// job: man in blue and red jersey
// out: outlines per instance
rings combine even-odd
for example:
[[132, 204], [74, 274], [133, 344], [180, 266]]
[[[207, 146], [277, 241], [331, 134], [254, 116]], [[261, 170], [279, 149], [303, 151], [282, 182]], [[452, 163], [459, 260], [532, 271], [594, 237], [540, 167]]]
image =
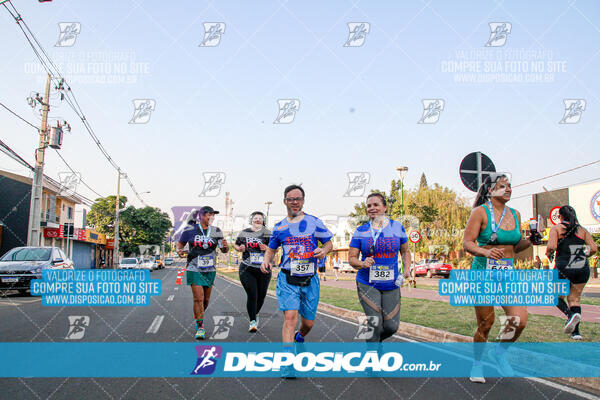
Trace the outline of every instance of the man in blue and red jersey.
[[[284, 343], [303, 342], [305, 337], [314, 325], [320, 293], [320, 285], [317, 273], [317, 260], [324, 258], [332, 249], [332, 234], [320, 219], [302, 211], [305, 195], [303, 188], [297, 185], [290, 185], [284, 191], [284, 203], [287, 209], [288, 216], [274, 226], [267, 251], [260, 269], [267, 274], [271, 269], [271, 263], [277, 249], [282, 245], [282, 255], [280, 263], [280, 272], [277, 279], [276, 293], [280, 310], [284, 312], [284, 323], [282, 331], [282, 338]], [[300, 328], [296, 331], [299, 313], [301, 318]]]

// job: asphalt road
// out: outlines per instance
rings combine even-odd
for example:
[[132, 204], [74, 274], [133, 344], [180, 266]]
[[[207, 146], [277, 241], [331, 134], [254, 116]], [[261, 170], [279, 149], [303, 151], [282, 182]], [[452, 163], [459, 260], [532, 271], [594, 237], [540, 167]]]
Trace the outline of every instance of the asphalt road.
[[[489, 378], [486, 384], [473, 384], [466, 378], [306, 378], [291, 380], [276, 378], [83, 378], [0, 378], [0, 399], [194, 399], [238, 399], [242, 398], [271, 399], [352, 399], [360, 397], [378, 398], [429, 399], [435, 398], [456, 399], [567, 399], [596, 398], [564, 386], [537, 379]], [[68, 316], [89, 316], [90, 322], [81, 341], [100, 342], [195, 342], [193, 336], [192, 297], [188, 286], [175, 286], [176, 268], [152, 272], [152, 277], [162, 279], [162, 296], [153, 298], [151, 305], [146, 307], [42, 307], [39, 298], [10, 295], [0, 299], [0, 342], [65, 342], [69, 327]], [[234, 325], [225, 341], [240, 342], [280, 342], [282, 318], [274, 298], [268, 297], [261, 313], [260, 332], [253, 334], [247, 332], [248, 321], [245, 312], [245, 294], [243, 288], [218, 277], [205, 318], [208, 336], [212, 333], [212, 317], [221, 315], [234, 316]], [[329, 342], [353, 342], [358, 328], [355, 324], [320, 313], [307, 340]], [[395, 337], [390, 340], [404, 341], [410, 338]]]

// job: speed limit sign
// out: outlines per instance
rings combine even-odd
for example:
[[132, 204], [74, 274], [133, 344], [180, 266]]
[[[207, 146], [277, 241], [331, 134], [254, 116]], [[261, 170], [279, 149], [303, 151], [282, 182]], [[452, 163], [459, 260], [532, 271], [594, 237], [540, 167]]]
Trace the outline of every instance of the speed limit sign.
[[560, 222], [559, 215], [559, 211], [560, 207], [558, 206], [553, 208], [552, 208], [550, 212], [550, 219], [553, 225], [555, 225], [559, 223]]
[[417, 243], [421, 240], [421, 235], [418, 231], [414, 230], [409, 233], [409, 239], [411, 242], [416, 244]]

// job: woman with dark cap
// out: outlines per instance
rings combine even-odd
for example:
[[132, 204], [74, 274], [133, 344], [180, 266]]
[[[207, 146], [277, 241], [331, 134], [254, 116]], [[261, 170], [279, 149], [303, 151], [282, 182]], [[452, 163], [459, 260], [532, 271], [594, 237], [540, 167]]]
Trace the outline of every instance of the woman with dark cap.
[[560, 279], [568, 279], [570, 283], [570, 291], [568, 296], [559, 298], [557, 307], [568, 317], [563, 331], [571, 336], [575, 340], [582, 340], [579, 327], [581, 316], [580, 296], [590, 276], [590, 270], [588, 258], [592, 253], [596, 253], [598, 248], [591, 235], [587, 230], [579, 225], [575, 210], [570, 206], [566, 205], [559, 208], [559, 215], [560, 223], [551, 228], [546, 253], [547, 257], [551, 260], [556, 251], [556, 267]]
[[204, 313], [208, 305], [216, 274], [217, 255], [216, 250], [218, 246], [223, 253], [228, 252], [229, 248], [220, 228], [211, 225], [215, 214], [220, 213], [209, 206], [204, 206], [192, 216], [190, 220], [183, 230], [177, 244], [177, 252], [182, 257], [184, 253], [183, 248], [187, 243], [188, 251], [186, 269], [186, 279], [191, 288], [193, 295], [193, 311], [196, 324], [196, 330], [195, 339], [200, 340], [205, 339], [205, 330], [203, 326]]
[[[474, 256], [471, 270], [513, 269], [514, 258], [516, 254], [528, 248], [533, 243], [522, 237], [520, 225], [521, 217], [518, 211], [507, 206], [506, 203], [510, 200], [512, 191], [510, 182], [506, 174], [493, 174], [486, 177], [479, 189], [473, 207], [472, 212], [465, 229], [463, 241], [463, 249]], [[499, 335], [500, 345], [490, 351], [490, 356], [497, 364], [504, 376], [512, 376], [513, 371], [504, 354], [510, 343], [516, 341], [522, 332], [526, 325], [528, 315], [526, 306], [511, 306], [501, 305], [506, 315], [506, 325]], [[474, 335], [474, 342], [487, 342], [489, 333], [495, 320], [494, 305], [480, 305], [474, 307], [477, 321], [477, 329]], [[481, 345], [474, 345], [474, 360], [470, 380], [477, 383], [485, 383], [483, 372], [482, 357], [485, 348]]]
[[259, 211], [255, 211], [250, 216], [250, 221], [251, 227], [247, 228], [240, 232], [233, 247], [238, 251], [242, 253], [242, 260], [240, 264], [239, 273], [240, 280], [247, 294], [247, 301], [246, 306], [250, 321], [249, 332], [256, 332], [258, 329], [258, 315], [265, 299], [271, 277], [271, 271], [264, 273], [260, 269], [269, 240], [271, 233], [266, 227], [266, 219], [264, 214]]

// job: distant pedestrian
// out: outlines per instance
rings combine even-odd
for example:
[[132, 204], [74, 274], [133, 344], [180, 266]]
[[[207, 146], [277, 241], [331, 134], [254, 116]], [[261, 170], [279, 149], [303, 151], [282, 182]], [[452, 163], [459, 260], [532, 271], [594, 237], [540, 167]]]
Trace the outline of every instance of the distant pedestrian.
[[541, 269], [542, 265], [542, 262], [539, 256], [536, 256], [534, 261], [533, 266], [536, 269]]
[[338, 256], [335, 261], [333, 267], [335, 278], [336, 282], [338, 279], [338, 272], [340, 269], [341, 265], [341, 261], [339, 257], [340, 256]]

